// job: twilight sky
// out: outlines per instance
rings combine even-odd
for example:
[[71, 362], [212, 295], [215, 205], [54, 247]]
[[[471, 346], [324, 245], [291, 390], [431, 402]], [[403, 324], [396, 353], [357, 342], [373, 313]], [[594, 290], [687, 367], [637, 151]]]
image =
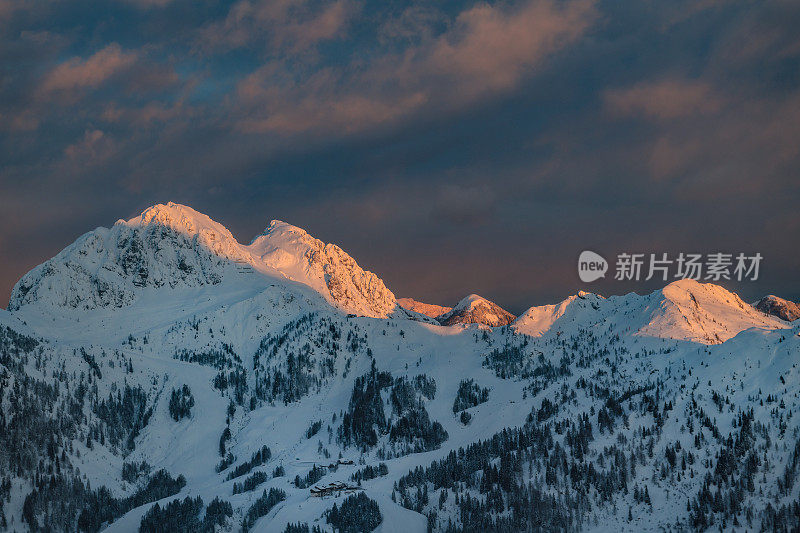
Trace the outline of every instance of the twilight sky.
[[619, 252], [760, 252], [764, 257], [759, 281], [721, 283], [750, 301], [768, 292], [800, 300], [800, 2], [787, 1], [523, 0], [504, 2], [318, 0], [162, 0], [52, 1], [0, 0], [0, 306], [5, 306], [15, 280], [86, 232], [138, 214], [146, 206], [171, 200], [189, 205], [229, 227], [241, 242], [248, 242], [275, 217], [300, 226], [327, 242], [337, 242], [366, 268], [377, 272], [396, 294], [447, 305], [474, 291], [518, 313], [530, 305], [558, 301], [580, 289], [608, 294], [651, 290], [664, 284], [607, 280], [585, 285], [577, 278], [576, 259], [583, 249], [598, 251], [612, 261]]

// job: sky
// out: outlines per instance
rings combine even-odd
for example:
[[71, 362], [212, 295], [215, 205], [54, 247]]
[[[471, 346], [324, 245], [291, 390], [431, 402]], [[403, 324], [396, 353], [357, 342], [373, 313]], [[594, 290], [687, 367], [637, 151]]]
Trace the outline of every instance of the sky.
[[0, 306], [5, 306], [14, 283], [31, 268], [51, 257], [88, 230], [136, 215], [149, 205], [171, 201], [189, 205], [227, 226], [245, 244], [275, 219], [285, 220], [345, 249], [364, 267], [377, 273], [397, 295], [450, 306], [469, 293], [479, 293], [518, 314], [530, 305], [557, 302], [580, 289], [607, 294], [652, 291], [665, 282], [601, 280], [583, 284], [577, 276], [577, 257], [584, 249], [600, 253], [613, 265], [619, 253], [761, 253], [759, 280], [720, 281], [750, 302], [769, 293], [800, 301], [800, 3], [795, 1], [519, 0], [500, 2], [317, 0], [164, 0], [52, 1], [0, 0]]

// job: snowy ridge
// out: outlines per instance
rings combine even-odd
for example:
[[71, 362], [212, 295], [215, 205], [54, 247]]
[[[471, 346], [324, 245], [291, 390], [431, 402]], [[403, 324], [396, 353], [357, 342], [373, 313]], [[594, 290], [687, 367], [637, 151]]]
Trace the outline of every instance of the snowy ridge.
[[531, 307], [523, 313], [513, 322], [512, 326], [517, 332], [531, 336], [540, 336], [551, 329], [555, 323], [565, 315], [568, 311], [579, 312], [573, 304], [577, 304], [577, 308], [585, 310], [586, 305], [596, 311], [599, 307], [599, 300], [604, 299], [600, 296], [586, 292], [580, 291], [575, 295], [571, 296], [559, 303]]
[[[53, 258], [38, 266], [27, 274], [15, 285], [10, 298], [9, 310], [16, 310], [28, 305], [71, 309], [120, 308], [131, 304], [145, 288], [159, 288], [194, 287], [219, 284], [231, 262], [226, 260], [238, 251], [231, 244], [230, 234], [221, 234], [201, 226], [198, 231], [188, 232], [189, 228], [199, 229], [196, 225], [190, 225], [185, 217], [174, 219], [155, 208], [151, 208], [141, 216], [126, 222], [120, 221], [111, 228], [99, 228], [82, 236]], [[177, 230], [168, 224], [173, 222], [179, 223]]]
[[407, 310], [425, 315], [431, 318], [435, 318], [444, 314], [452, 310], [452, 308], [433, 304], [429, 304], [418, 301], [412, 298], [399, 298], [396, 303]]
[[636, 335], [696, 342], [704, 344], [719, 344], [750, 328], [782, 329], [786, 327], [785, 323], [757, 311], [741, 300], [739, 296], [717, 285], [687, 279], [673, 282], [661, 290], [642, 296], [633, 293], [623, 296], [602, 297], [582, 291], [558, 304], [532, 307], [522, 314], [511, 326], [520, 333], [533, 336], [541, 336], [550, 331], [573, 331], [577, 327], [592, 325], [596, 327], [612, 324], [625, 327]]

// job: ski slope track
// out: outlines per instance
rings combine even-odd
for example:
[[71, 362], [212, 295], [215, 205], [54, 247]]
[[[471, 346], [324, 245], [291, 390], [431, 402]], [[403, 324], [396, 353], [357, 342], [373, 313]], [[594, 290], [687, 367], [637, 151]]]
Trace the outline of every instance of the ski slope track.
[[[557, 304], [532, 307], [517, 317], [475, 294], [450, 309], [405, 299], [403, 308], [378, 276], [361, 268], [345, 251], [285, 222], [273, 221], [249, 245], [239, 243], [224, 226], [186, 206], [170, 203], [151, 207], [133, 219], [92, 231], [22, 277], [14, 288], [8, 309], [0, 312], [0, 531], [75, 531], [184, 531], [403, 531], [696, 531], [791, 530], [798, 527], [800, 504], [800, 325], [758, 310], [721, 286], [682, 279], [650, 294], [604, 297], [582, 291]], [[314, 495], [327, 486], [349, 487]]]

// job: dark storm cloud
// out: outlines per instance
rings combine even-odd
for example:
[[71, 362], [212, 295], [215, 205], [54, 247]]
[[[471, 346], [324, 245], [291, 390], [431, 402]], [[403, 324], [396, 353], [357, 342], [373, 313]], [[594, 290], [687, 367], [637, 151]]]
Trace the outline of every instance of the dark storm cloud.
[[760, 282], [728, 286], [750, 300], [767, 291], [798, 299], [800, 220], [798, 213], [800, 146], [800, 7], [791, 2], [623, 2], [531, 0], [500, 2], [383, 2], [303, 0], [208, 2], [176, 0], [118, 0], [98, 10], [94, 2], [27, 2], [0, 0], [0, 279], [4, 301], [17, 278], [86, 231], [166, 200], [187, 203], [230, 227], [241, 241], [248, 241], [273, 218], [285, 219], [345, 248], [366, 267], [379, 273], [396, 293], [447, 305], [474, 291], [520, 312], [530, 304], [554, 301], [582, 287], [609, 293], [657, 288], [653, 285], [604, 281], [587, 288], [576, 279], [575, 263], [580, 250], [593, 249], [610, 257], [619, 252], [759, 251], [766, 257]]

